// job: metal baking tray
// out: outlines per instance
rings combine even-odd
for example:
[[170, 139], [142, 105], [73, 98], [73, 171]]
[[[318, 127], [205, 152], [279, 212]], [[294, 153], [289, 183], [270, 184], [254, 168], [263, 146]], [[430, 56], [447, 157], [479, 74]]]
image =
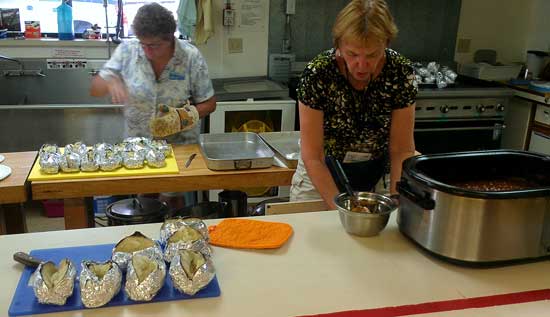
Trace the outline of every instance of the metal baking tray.
[[280, 160], [285, 165], [289, 168], [296, 169], [300, 155], [300, 131], [284, 131], [282, 132], [273, 132], [259, 133], [260, 137], [274, 150], [275, 154], [275, 160]]
[[267, 168], [273, 165], [274, 152], [269, 147], [256, 133], [248, 132], [235, 132], [235, 133], [201, 134], [199, 138], [200, 147], [208, 168], [212, 170], [232, 170], [261, 168]]

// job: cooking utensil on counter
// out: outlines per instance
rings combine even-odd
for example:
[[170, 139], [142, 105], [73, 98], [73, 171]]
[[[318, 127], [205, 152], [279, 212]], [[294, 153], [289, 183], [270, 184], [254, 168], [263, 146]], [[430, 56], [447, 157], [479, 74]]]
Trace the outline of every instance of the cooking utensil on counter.
[[33, 257], [30, 255], [24, 252], [17, 252], [13, 254], [13, 258], [15, 261], [25, 265], [26, 266], [35, 268], [39, 266], [40, 264], [44, 262], [43, 260]]
[[188, 168], [193, 160], [196, 156], [197, 155], [196, 153], [192, 153], [189, 157], [184, 166], [186, 167], [184, 168]]
[[[351, 202], [351, 208], [358, 206], [360, 206], [356, 193], [354, 192], [348, 179], [339, 161], [332, 156], [326, 156], [326, 160], [327, 166], [340, 192], [346, 192]], [[364, 207], [368, 208], [367, 206]]]

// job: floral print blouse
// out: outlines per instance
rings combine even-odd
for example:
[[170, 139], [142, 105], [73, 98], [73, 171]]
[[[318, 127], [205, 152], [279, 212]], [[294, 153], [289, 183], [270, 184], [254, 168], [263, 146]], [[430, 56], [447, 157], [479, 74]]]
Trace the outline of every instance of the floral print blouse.
[[368, 153], [372, 159], [383, 158], [387, 154], [392, 110], [406, 107], [415, 103], [417, 88], [414, 84], [414, 71], [410, 61], [392, 49], [385, 49], [386, 60], [379, 76], [372, 80], [364, 90], [356, 90], [339, 70], [335, 56], [335, 49], [331, 49], [320, 54], [309, 63], [303, 72], [297, 90], [298, 99], [305, 105], [324, 112], [324, 146], [325, 154], [333, 156], [342, 162], [347, 152]]
[[[204, 102], [214, 95], [213, 86], [208, 74], [207, 64], [198, 49], [187, 41], [175, 40], [175, 47], [174, 54], [157, 81], [152, 67], [137, 39], [121, 42], [110, 59], [103, 67], [99, 74], [104, 79], [113, 74], [118, 74], [124, 81], [129, 91], [129, 100], [124, 108], [125, 124], [125, 136], [137, 136], [152, 137], [149, 128], [149, 122], [154, 115], [158, 104], [166, 104], [172, 106], [181, 106], [189, 99], [192, 104]], [[197, 126], [192, 129], [166, 138], [171, 143], [197, 143], [201, 127]]]

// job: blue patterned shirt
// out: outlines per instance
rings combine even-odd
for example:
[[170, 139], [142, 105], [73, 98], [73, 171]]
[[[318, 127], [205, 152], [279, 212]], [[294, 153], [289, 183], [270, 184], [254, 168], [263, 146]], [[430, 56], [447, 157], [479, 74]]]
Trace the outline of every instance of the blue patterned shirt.
[[[175, 46], [174, 55], [168, 63], [157, 81], [151, 64], [145, 55], [138, 40], [133, 39], [122, 42], [114, 52], [111, 58], [103, 67], [99, 74], [102, 78], [107, 79], [111, 75], [116, 74], [123, 79], [127, 87], [129, 95], [128, 101], [124, 108], [125, 124], [125, 136], [140, 136], [151, 137], [149, 129], [149, 122], [154, 115], [158, 104], [166, 104], [172, 106], [179, 106], [185, 104], [188, 98], [192, 104], [204, 102], [215, 94], [208, 73], [207, 65], [199, 50], [187, 41], [175, 40]], [[200, 128], [198, 124], [194, 129], [171, 136], [166, 139], [171, 143], [197, 143]]]

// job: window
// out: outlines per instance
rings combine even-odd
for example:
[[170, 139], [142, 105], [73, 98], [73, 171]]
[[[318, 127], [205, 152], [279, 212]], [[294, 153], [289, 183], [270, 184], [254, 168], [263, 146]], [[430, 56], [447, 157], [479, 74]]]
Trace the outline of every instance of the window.
[[[57, 19], [56, 8], [61, 4], [61, 0], [0, 0], [0, 8], [5, 9], [19, 9], [20, 29], [24, 31], [24, 21], [40, 21], [41, 33], [57, 33]], [[73, 14], [73, 18], [75, 29], [75, 33], [81, 33], [94, 24], [98, 24], [104, 33], [106, 21], [104, 4], [104, 0], [72, 0]], [[130, 28], [133, 20], [138, 9], [144, 4], [153, 2], [157, 2], [172, 11], [177, 18], [176, 12], [179, 4], [179, 0], [160, 0], [156, 1], [146, 0], [122, 0], [124, 11], [123, 23], [126, 36], [132, 35]], [[107, 0], [107, 14], [109, 26], [109, 30], [112, 35], [115, 31], [118, 9], [117, 0]], [[14, 16], [13, 12], [10, 16]]]

